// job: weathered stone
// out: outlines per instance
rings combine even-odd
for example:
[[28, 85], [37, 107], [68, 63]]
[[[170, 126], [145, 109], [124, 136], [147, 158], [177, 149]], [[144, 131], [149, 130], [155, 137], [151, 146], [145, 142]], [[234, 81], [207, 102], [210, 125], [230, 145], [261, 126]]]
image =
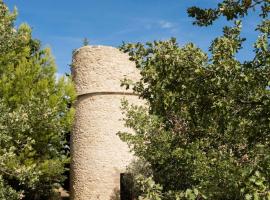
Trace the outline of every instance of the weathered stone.
[[73, 77], [78, 96], [76, 104], [76, 112], [73, 132], [71, 139], [71, 196], [73, 200], [109, 200], [119, 188], [120, 173], [125, 171], [126, 166], [130, 163], [132, 156], [126, 144], [122, 142], [116, 134], [117, 132], [126, 130], [122, 121], [121, 100], [124, 96], [130, 103], [140, 104], [141, 102], [135, 94], [120, 87], [121, 82], [125, 77], [136, 81], [140, 77], [134, 63], [130, 61], [128, 56], [117, 49], [112, 47], [102, 46], [86, 46], [77, 50], [74, 54], [72, 72]]

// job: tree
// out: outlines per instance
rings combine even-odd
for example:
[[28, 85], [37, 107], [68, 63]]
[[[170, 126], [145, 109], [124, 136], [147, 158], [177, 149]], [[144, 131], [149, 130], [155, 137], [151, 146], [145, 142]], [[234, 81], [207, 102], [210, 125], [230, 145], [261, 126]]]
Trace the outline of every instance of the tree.
[[41, 49], [39, 41], [32, 38], [30, 27], [26, 24], [21, 24], [17, 30], [14, 25], [16, 17], [16, 10], [12, 13], [8, 10], [7, 6], [0, 0], [0, 110], [1, 114], [0, 119], [0, 199], [6, 200], [19, 199], [48, 199], [54, 189], [59, 187], [64, 178], [63, 173], [66, 170], [64, 166], [69, 160], [68, 155], [68, 150], [65, 139], [65, 135], [70, 129], [73, 117], [74, 110], [72, 106], [75, 96], [73, 85], [69, 79], [64, 77], [56, 79], [56, 67], [54, 61], [48, 48]]
[[259, 7], [260, 7], [260, 15], [263, 19], [267, 19], [270, 9], [268, 0], [224, 0], [220, 3], [218, 3], [217, 8], [204, 9], [194, 6], [188, 9], [188, 12], [189, 16], [195, 18], [195, 20], [193, 24], [201, 26], [206, 26], [210, 25], [221, 16], [225, 16], [227, 20], [233, 20], [245, 17], [249, 12], [252, 8], [254, 10]]
[[89, 41], [88, 38], [84, 38], [83, 41], [83, 46], [88, 46], [89, 45]]
[[[200, 49], [191, 43], [180, 48], [174, 38], [167, 41], [156, 41], [143, 44], [124, 44], [121, 49], [128, 53], [141, 71], [142, 78], [138, 83], [132, 83], [128, 80], [123, 80], [123, 85], [130, 87], [148, 103], [148, 108], [140, 107], [123, 102], [123, 107], [126, 113], [126, 126], [134, 129], [135, 134], [124, 132], [119, 133], [120, 138], [128, 143], [131, 149], [141, 162], [145, 163], [149, 171], [145, 172], [145, 168], [138, 173], [137, 180], [141, 199], [212, 199], [222, 199], [226, 200], [237, 199], [270, 199], [270, 117], [270, 51], [269, 46], [270, 22], [267, 16], [269, 12], [269, 1], [237, 1], [225, 0], [215, 9], [202, 9], [193, 7], [188, 10], [190, 16], [195, 17], [195, 24], [202, 25], [209, 25], [220, 16], [224, 15], [230, 20], [236, 19], [233, 27], [224, 27], [223, 35], [215, 39], [210, 46], [210, 57]], [[236, 59], [236, 55], [245, 39], [241, 37], [241, 23], [238, 19], [245, 16], [254, 5], [261, 6], [261, 23], [257, 28], [259, 36], [254, 46], [255, 58], [242, 62]]]

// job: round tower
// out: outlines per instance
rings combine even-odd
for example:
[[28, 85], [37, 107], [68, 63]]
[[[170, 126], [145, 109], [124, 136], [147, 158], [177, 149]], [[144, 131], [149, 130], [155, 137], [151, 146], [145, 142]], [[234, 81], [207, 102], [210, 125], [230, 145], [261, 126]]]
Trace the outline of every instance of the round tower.
[[126, 144], [122, 142], [116, 134], [117, 132], [126, 130], [122, 121], [121, 100], [125, 98], [132, 103], [139, 104], [140, 101], [137, 96], [121, 87], [121, 82], [125, 77], [135, 81], [139, 79], [139, 73], [134, 63], [129, 60], [129, 56], [112, 47], [102, 46], [86, 46], [74, 51], [72, 73], [78, 97], [76, 104], [76, 110], [74, 126], [71, 138], [71, 198], [74, 200], [110, 200], [114, 196], [116, 191], [119, 190], [120, 175], [133, 158]]

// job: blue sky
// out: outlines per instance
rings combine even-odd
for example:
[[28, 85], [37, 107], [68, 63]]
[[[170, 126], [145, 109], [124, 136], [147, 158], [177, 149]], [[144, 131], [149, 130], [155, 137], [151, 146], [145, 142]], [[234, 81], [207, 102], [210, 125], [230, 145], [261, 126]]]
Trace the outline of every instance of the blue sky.
[[[213, 7], [219, 0], [116, 0], [48, 0], [44, 1], [30, 0], [4, 0], [11, 10], [16, 6], [19, 12], [17, 23], [27, 22], [33, 29], [33, 36], [42, 41], [42, 45], [51, 47], [54, 56], [58, 67], [58, 73], [62, 74], [69, 71], [69, 65], [71, 62], [71, 53], [73, 49], [79, 48], [82, 44], [83, 38], [88, 38], [91, 45], [108, 45], [118, 47], [123, 41], [128, 42], [143, 42], [155, 40], [163, 40], [172, 37], [176, 37], [180, 45], [182, 45], [188, 42], [193, 42], [206, 51], [211, 41], [217, 36], [221, 34], [222, 27], [228, 24], [223, 18], [210, 27], [204, 28], [197, 27], [192, 25], [192, 19], [187, 16], [186, 9], [194, 5], [202, 7]], [[252, 14], [247, 17], [243, 23], [243, 36], [248, 38], [243, 50], [239, 53], [238, 57], [243, 60], [252, 57], [252, 44], [256, 39], [257, 35], [254, 31], [258, 18], [256, 14]]]

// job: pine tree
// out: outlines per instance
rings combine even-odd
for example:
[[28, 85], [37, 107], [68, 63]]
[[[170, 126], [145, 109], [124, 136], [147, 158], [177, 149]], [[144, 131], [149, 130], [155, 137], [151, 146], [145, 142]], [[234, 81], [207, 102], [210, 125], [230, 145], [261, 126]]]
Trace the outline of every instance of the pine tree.
[[88, 38], [84, 38], [83, 41], [83, 46], [88, 46], [89, 45], [89, 41]]
[[0, 0], [0, 111], [0, 199], [6, 200], [19, 199], [48, 199], [55, 188], [58, 188], [64, 179], [65, 165], [69, 161], [67, 143], [65, 137], [70, 130], [72, 122], [74, 110], [72, 106], [75, 96], [74, 88], [70, 80], [66, 77], [56, 78], [56, 67], [49, 48], [41, 49], [39, 41], [32, 38], [30, 27], [26, 24], [21, 24], [16, 30], [14, 23], [17, 14], [15, 10], [12, 14], [8, 9], [6, 5]]

